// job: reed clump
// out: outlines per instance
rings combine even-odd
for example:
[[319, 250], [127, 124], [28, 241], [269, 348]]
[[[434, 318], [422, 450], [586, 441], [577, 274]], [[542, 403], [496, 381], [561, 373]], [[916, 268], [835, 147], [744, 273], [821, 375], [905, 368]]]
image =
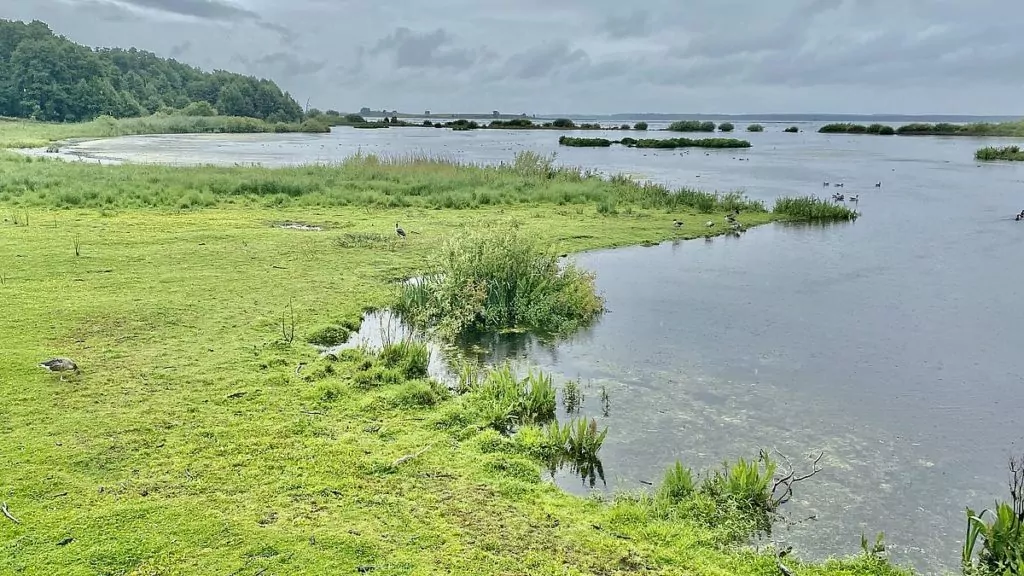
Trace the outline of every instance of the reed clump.
[[709, 121], [684, 120], [671, 123], [666, 130], [672, 131], [685, 132], [714, 132], [716, 128], [716, 123]]
[[403, 285], [396, 303], [397, 311], [417, 325], [434, 328], [443, 335], [451, 337], [468, 332], [524, 329], [543, 334], [557, 335], [566, 334], [589, 322], [603, 310], [603, 300], [597, 295], [593, 275], [571, 264], [561, 264], [549, 247], [522, 231], [515, 222], [501, 228], [474, 231], [448, 240], [431, 258], [429, 273], [416, 283]]
[[802, 197], [781, 197], [776, 200], [772, 212], [784, 218], [803, 221], [842, 221], [855, 220], [859, 214], [854, 210], [842, 204], [812, 196]]

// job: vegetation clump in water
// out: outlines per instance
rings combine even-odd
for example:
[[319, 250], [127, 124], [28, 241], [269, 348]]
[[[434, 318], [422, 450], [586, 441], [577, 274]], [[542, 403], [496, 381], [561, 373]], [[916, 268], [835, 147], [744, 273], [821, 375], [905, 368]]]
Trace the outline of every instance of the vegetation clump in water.
[[773, 208], [773, 213], [786, 218], [804, 221], [831, 221], [854, 220], [858, 217], [858, 212], [842, 204], [812, 196], [803, 197], [781, 197], [777, 199]]
[[747, 148], [751, 146], [749, 141], [730, 138], [700, 138], [696, 139], [684, 138], [649, 139], [622, 138], [621, 140], [611, 140], [603, 138], [585, 138], [565, 136], [560, 136], [559, 145], [574, 147], [607, 147], [613, 144], [620, 144], [629, 147], [671, 149], [687, 147], [718, 148]]
[[849, 123], [831, 123], [823, 126], [817, 131], [820, 133], [835, 133], [858, 134], [892, 135], [898, 132], [890, 126], [876, 123], [867, 126], [859, 124]]
[[1008, 160], [1011, 161], [1024, 161], [1024, 152], [1018, 145], [1011, 145], [1002, 147], [986, 147], [979, 149], [975, 152], [975, 159], [983, 161]]
[[718, 126], [719, 131], [724, 132], [732, 132], [735, 128], [734, 124], [730, 122], [724, 122]]
[[526, 234], [515, 223], [486, 231], [475, 231], [449, 239], [432, 257], [431, 272], [420, 280], [403, 286], [396, 307], [397, 311], [418, 325], [436, 327], [442, 334], [453, 336], [472, 331], [526, 329], [546, 334], [565, 334], [590, 321], [603, 310], [603, 302], [596, 292], [593, 275], [571, 264], [561, 264], [556, 254], [537, 239]]
[[790, 126], [785, 129], [784, 132], [789, 133], [797, 133], [800, 131], [798, 126]]
[[754, 123], [756, 124], [751, 124], [746, 127], [748, 128], [746, 128], [748, 132], [761, 132], [765, 131], [763, 125]]
[[688, 132], [711, 132], [715, 131], [716, 126], [714, 122], [708, 121], [685, 120], [673, 122], [665, 129], [669, 131]]

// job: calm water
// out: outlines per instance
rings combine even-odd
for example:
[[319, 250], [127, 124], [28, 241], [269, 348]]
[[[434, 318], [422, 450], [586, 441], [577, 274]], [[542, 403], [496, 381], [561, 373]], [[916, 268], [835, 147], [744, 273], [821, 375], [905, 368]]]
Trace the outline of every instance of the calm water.
[[[854, 224], [825, 227], [767, 226], [750, 231], [741, 238], [684, 242], [581, 254], [576, 261], [595, 271], [610, 310], [596, 326], [553, 348], [524, 339], [502, 343], [494, 357], [510, 355], [586, 383], [586, 410], [611, 429], [602, 453], [608, 490], [642, 488], [677, 458], [699, 471], [740, 456], [755, 456], [759, 447], [778, 448], [799, 464], [805, 455], [825, 450], [825, 471], [799, 487], [789, 510], [794, 521], [817, 516], [778, 533], [806, 558], [857, 552], [862, 531], [870, 538], [882, 530], [896, 559], [928, 571], [957, 568], [966, 505], [981, 509], [1005, 494], [1005, 462], [1010, 453], [1024, 451], [1024, 288], [1024, 225], [1011, 217], [1024, 208], [1024, 165], [976, 165], [971, 156], [983, 140], [833, 135], [783, 133], [779, 124], [760, 134], [749, 134], [737, 132], [755, 145], [746, 151], [690, 152], [557, 148], [557, 132], [452, 131], [435, 129], [337, 130], [329, 135], [179, 136], [135, 137], [81, 144], [77, 151], [106, 157], [178, 163], [258, 163], [276, 165], [334, 161], [356, 152], [443, 154], [475, 162], [508, 161], [518, 150], [557, 151], [559, 162], [713, 190], [738, 190], [769, 201], [781, 194], [828, 194], [821, 181], [843, 182], [846, 195], [859, 194], [863, 217]], [[600, 387], [612, 398], [608, 417], [601, 415]], [[577, 479], [559, 478], [569, 490], [587, 491]]]

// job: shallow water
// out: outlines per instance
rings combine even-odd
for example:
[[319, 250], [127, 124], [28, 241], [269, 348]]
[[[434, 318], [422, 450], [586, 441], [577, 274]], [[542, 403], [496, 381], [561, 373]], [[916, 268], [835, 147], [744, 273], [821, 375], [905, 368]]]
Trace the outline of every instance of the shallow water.
[[[1009, 141], [954, 138], [820, 135], [808, 124], [802, 134], [784, 134], [776, 124], [760, 135], [745, 133], [735, 135], [753, 141], [752, 149], [703, 152], [557, 148], [558, 132], [489, 131], [461, 132], [434, 129], [338, 130], [329, 135], [173, 136], [127, 138], [78, 144], [77, 152], [111, 158], [179, 163], [256, 163], [275, 165], [336, 161], [356, 151], [441, 154], [476, 162], [509, 161], [517, 150], [558, 151], [559, 162], [713, 190], [739, 190], [768, 201], [781, 194], [832, 194], [821, 182], [843, 182], [846, 195], [859, 194], [863, 217], [853, 224], [819, 227], [774, 225], [755, 229], [740, 237], [583, 253], [576, 261], [595, 271], [610, 310], [595, 326], [552, 348], [522, 336], [499, 342], [490, 358], [515, 357], [585, 383], [586, 411], [611, 429], [602, 452], [609, 489], [641, 489], [677, 458], [698, 470], [775, 446], [800, 465], [804, 456], [825, 450], [825, 471], [799, 486], [789, 511], [794, 520], [817, 516], [778, 534], [805, 558], [858, 552], [859, 537], [883, 531], [894, 558], [927, 571], [956, 570], [966, 507], [984, 508], [1006, 493], [1005, 462], [1010, 453], [1024, 450], [1024, 377], [1019, 361], [1024, 344], [1024, 268], [1020, 263], [1024, 224], [1012, 219], [1024, 206], [1024, 165], [974, 163], [974, 148]], [[603, 417], [599, 391], [603, 385], [612, 397], [610, 413]], [[569, 490], [587, 491], [576, 478], [558, 476]]]

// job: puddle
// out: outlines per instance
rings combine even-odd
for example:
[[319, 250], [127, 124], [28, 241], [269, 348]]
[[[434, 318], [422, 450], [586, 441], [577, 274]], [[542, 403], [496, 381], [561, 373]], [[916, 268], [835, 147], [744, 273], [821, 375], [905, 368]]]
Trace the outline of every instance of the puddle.
[[323, 226], [309, 224], [298, 222], [285, 222], [274, 225], [276, 227], [282, 229], [286, 229], [306, 231], [320, 231], [325, 230]]

